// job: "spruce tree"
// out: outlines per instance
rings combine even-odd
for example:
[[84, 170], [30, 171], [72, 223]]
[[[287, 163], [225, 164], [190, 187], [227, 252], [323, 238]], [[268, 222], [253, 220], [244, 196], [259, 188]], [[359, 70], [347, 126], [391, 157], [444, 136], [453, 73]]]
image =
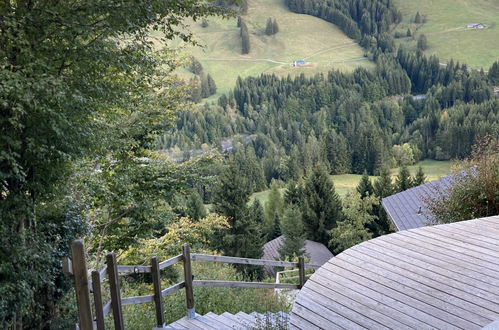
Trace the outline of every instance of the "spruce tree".
[[284, 206], [284, 202], [280, 192], [278, 186], [274, 180], [271, 185], [271, 190], [269, 194], [269, 198], [265, 205], [265, 212], [266, 224], [268, 235], [268, 240], [271, 240], [281, 235], [280, 224], [282, 218]]
[[300, 182], [297, 182], [292, 180], [288, 182], [284, 195], [284, 199], [286, 204], [289, 205], [300, 205], [303, 195], [303, 188]]
[[427, 49], [428, 47], [428, 42], [426, 36], [423, 34], [422, 33], [418, 39], [417, 46], [418, 50], [423, 51]]
[[262, 205], [258, 199], [254, 199], [254, 200], [251, 206], [251, 211], [253, 218], [255, 221], [259, 226], [264, 226], [265, 222], [265, 218], [264, 209]]
[[277, 34], [279, 31], [279, 27], [275, 18], [273, 21], [273, 34]]
[[206, 217], [207, 214], [206, 209], [203, 202], [201, 197], [197, 191], [193, 191], [189, 197], [189, 198], [187, 202], [187, 216], [193, 220], [198, 220], [202, 218]]
[[301, 212], [297, 206], [290, 206], [285, 209], [282, 221], [281, 222], [281, 226], [283, 237], [283, 241], [282, 245], [279, 249], [279, 252], [281, 259], [286, 259], [286, 257], [302, 256], [304, 254], [305, 242], [305, 236], [304, 229]]
[[307, 239], [319, 242], [328, 245], [329, 241], [329, 231], [336, 226], [337, 221], [341, 220], [343, 216], [341, 202], [339, 195], [335, 191], [334, 185], [326, 171], [321, 166], [316, 166], [310, 176], [306, 179], [303, 192], [303, 202], [301, 206], [303, 221]]
[[217, 88], [216, 84], [214, 80], [210, 74], [208, 74], [207, 77], [207, 85], [210, 96], [216, 94]]
[[206, 98], [210, 96], [210, 90], [207, 77], [205, 74], [202, 74], [201, 77], [201, 94], [202, 98]]
[[406, 34], [407, 37], [411, 37], [412, 36], [412, 32], [411, 32], [410, 28], [408, 28]]
[[421, 166], [420, 167], [419, 165], [418, 170], [413, 180], [413, 186], [417, 186], [421, 185], [425, 183], [427, 179], [425, 175]]
[[[226, 255], [231, 256], [253, 258], [259, 259], [263, 254], [263, 236], [259, 225], [256, 220], [255, 216], [247, 205], [249, 200], [249, 183], [234, 161], [230, 160], [228, 165], [224, 170], [220, 176], [218, 185], [215, 189], [213, 199], [213, 212], [229, 217], [229, 229], [217, 232], [213, 240], [215, 248], [220, 250]], [[237, 266], [236, 268], [250, 276], [261, 275], [261, 268], [255, 267]]]
[[395, 181], [396, 191], [400, 192], [404, 191], [412, 187], [412, 181], [409, 170], [408, 170], [407, 166], [403, 165], [404, 166], [401, 166], [398, 174]]
[[374, 193], [377, 197], [381, 199], [391, 195], [394, 193], [394, 188], [389, 170], [385, 167], [383, 167], [380, 172], [380, 176], [375, 182], [373, 187], [374, 189]]
[[361, 198], [372, 196], [374, 193], [374, 189], [368, 174], [365, 170], [358, 185], [356, 189], [359, 194], [360, 194]]
[[273, 23], [271, 18], [268, 18], [266, 25], [266, 27], [265, 31], [266, 35], [270, 36], [274, 34], [274, 30]]
[[243, 21], [241, 21], [241, 29], [242, 49], [242, 54], [249, 54], [250, 52], [251, 47], [250, 46], [250, 41], [249, 32], [246, 23]]
[[496, 86], [499, 86], [499, 62], [495, 61], [497, 62], [494, 62], [489, 70], [488, 75], [488, 77], [491, 83]]
[[422, 19], [420, 14], [419, 11], [418, 11], [415, 16], [414, 22], [417, 24], [421, 24], [422, 23]]

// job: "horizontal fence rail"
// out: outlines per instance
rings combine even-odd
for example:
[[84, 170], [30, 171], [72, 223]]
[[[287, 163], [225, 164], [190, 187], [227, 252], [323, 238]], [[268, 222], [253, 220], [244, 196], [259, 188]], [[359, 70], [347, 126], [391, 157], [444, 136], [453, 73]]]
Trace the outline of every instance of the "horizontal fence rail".
[[[107, 265], [100, 270], [94, 270], [88, 274], [83, 251], [83, 242], [79, 240], [73, 243], [73, 260], [64, 257], [62, 264], [64, 273], [77, 278], [75, 274], [79, 274], [79, 280], [75, 282], [77, 296], [79, 316], [79, 327], [83, 330], [93, 330], [94, 326], [99, 330], [104, 330], [104, 317], [112, 312], [115, 329], [122, 330], [124, 326], [122, 310], [122, 306], [154, 302], [156, 309], [156, 319], [158, 327], [164, 327], [164, 308], [162, 299], [182, 289], [186, 289], [187, 318], [195, 316], [194, 304], [193, 287], [218, 287], [241, 288], [280, 289], [300, 289], [304, 284], [306, 279], [310, 274], [305, 275], [305, 269], [319, 269], [320, 265], [305, 264], [302, 256], [298, 262], [294, 262], [246, 258], [190, 253], [190, 248], [187, 243], [182, 246], [183, 253], [161, 262], [154, 256], [151, 260], [151, 265], [117, 265], [115, 253], [109, 253], [106, 257]], [[280, 273], [297, 272], [300, 275], [281, 279], [299, 279], [299, 284], [279, 283], [255, 282], [212, 280], [194, 280], [191, 267], [191, 261], [202, 261], [272, 267], [292, 267], [297, 269], [283, 271]], [[152, 274], [154, 290], [154, 294], [150, 295], [121, 298], [119, 276], [134, 274], [147, 274]], [[172, 266], [183, 261], [184, 281], [175, 284], [165, 289], [161, 289], [161, 270]], [[110, 291], [111, 300], [103, 304], [102, 299], [102, 282], [107, 278]], [[92, 317], [92, 309], [89, 303], [90, 299], [90, 293], [93, 293], [95, 314], [95, 318]], [[83, 276], [91, 273], [91, 278]]]
[[259, 282], [254, 282], [232, 281], [208, 280], [194, 280], [193, 283], [194, 286], [205, 287], [218, 287], [241, 288], [252, 288], [275, 289], [299, 289], [299, 285], [289, 284], [282, 284]]

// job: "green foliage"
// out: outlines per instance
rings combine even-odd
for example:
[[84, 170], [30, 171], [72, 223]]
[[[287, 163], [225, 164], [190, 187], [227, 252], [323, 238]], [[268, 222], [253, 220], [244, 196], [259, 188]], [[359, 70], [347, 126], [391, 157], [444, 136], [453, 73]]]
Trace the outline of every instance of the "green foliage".
[[269, 36], [273, 35], [277, 33], [278, 33], [279, 29], [276, 19], [268, 18], [266, 25], [265, 34]]
[[389, 169], [385, 167], [381, 170], [380, 175], [380, 176], [374, 183], [374, 193], [377, 197], [382, 198], [392, 195], [395, 191], [395, 188], [392, 182], [392, 180]]
[[493, 63], [489, 70], [488, 75], [489, 79], [493, 85], [498, 86], [499, 86], [499, 62], [497, 61]]
[[280, 257], [284, 260], [298, 256], [302, 256], [304, 254], [305, 242], [305, 236], [304, 227], [302, 219], [302, 215], [298, 206], [294, 205], [286, 207], [281, 223], [281, 229], [283, 236], [283, 243], [279, 250]]
[[194, 74], [196, 75], [200, 75], [203, 73], [204, 69], [201, 63], [193, 56], [190, 57], [190, 62], [188, 66], [188, 70]]
[[499, 140], [487, 136], [480, 140], [475, 147], [472, 158], [468, 161], [463, 162], [461, 165], [465, 169], [448, 189], [436, 191], [437, 197], [425, 201], [431, 213], [438, 223], [447, 223], [473, 219], [481, 217], [493, 216], [499, 214]]
[[337, 222], [337, 226], [330, 231], [331, 238], [329, 244], [335, 254], [338, 254], [347, 249], [355, 245], [372, 238], [373, 237], [372, 233], [369, 229], [377, 218], [377, 216], [373, 215], [373, 208], [379, 205], [378, 199], [374, 196], [368, 196], [363, 198], [357, 193], [353, 193], [347, 195], [343, 200], [343, 219]]
[[192, 192], [189, 197], [187, 203], [187, 216], [195, 221], [196, 221], [207, 216], [207, 212], [202, 199], [198, 192]]
[[281, 235], [280, 224], [283, 216], [284, 210], [284, 201], [279, 190], [279, 187], [276, 181], [272, 181], [271, 188], [268, 200], [265, 204], [265, 217], [267, 230], [268, 234], [267, 239], [271, 240]]
[[419, 12], [420, 11], [418, 11], [415, 16], [414, 21], [414, 23], [419, 24], [423, 23], [422, 22], [422, 18]]
[[[250, 185], [242, 174], [240, 169], [235, 161], [231, 160], [220, 176], [218, 185], [214, 193], [212, 211], [216, 212], [229, 218], [229, 229], [216, 233], [213, 243], [215, 248], [222, 251], [225, 255], [260, 259], [263, 254], [263, 234], [261, 230], [261, 224], [257, 223], [256, 215], [249, 212], [248, 204], [250, 191]], [[237, 268], [250, 276], [262, 276], [261, 267], [241, 266]]]
[[249, 32], [246, 23], [243, 21], [241, 21], [241, 34], [240, 32], [242, 43], [242, 54], [249, 54], [251, 49]]
[[406, 190], [412, 187], [413, 185], [412, 179], [410, 175], [410, 173], [407, 167], [408, 166], [401, 166], [398, 174], [395, 181], [395, 188], [397, 192], [401, 192]]
[[356, 189], [359, 194], [362, 198], [370, 196], [373, 196], [374, 192], [374, 188], [369, 177], [369, 176], [366, 171], [363, 174], [361, 179]]
[[307, 239], [328, 245], [329, 240], [329, 231], [336, 227], [337, 222], [343, 219], [341, 202], [340, 198], [334, 189], [334, 185], [325, 171], [318, 165], [305, 181], [303, 191], [303, 199], [301, 203], [301, 208], [303, 216], [303, 221]]
[[421, 166], [419, 166], [416, 174], [413, 179], [413, 186], [418, 186], [423, 184], [426, 183], [427, 180], [426, 175], [425, 175]]
[[428, 48], [428, 42], [426, 36], [423, 34], [421, 34], [418, 39], [417, 46], [418, 50], [424, 51], [425, 50]]
[[[177, 104], [175, 96], [179, 89], [171, 90], [172, 80], [167, 74], [174, 64], [165, 50], [153, 54], [152, 45], [147, 38], [151, 28], [163, 33], [165, 40], [177, 37], [187, 41], [192, 40], [189, 32], [177, 25], [187, 17], [197, 17], [222, 12], [209, 4], [190, 0], [181, 2], [162, 1], [136, 2], [124, 6], [118, 1], [91, 0], [79, 3], [64, 1], [50, 3], [35, 0], [2, 2], [0, 6], [0, 105], [0, 125], [2, 133], [0, 137], [1, 237], [0, 295], [9, 298], [0, 309], [0, 327], [5, 329], [12, 321], [15, 313], [24, 328], [45, 327], [51, 313], [56, 314], [57, 303], [62, 293], [53, 287], [60, 279], [59, 260], [68, 250], [68, 241], [81, 233], [82, 211], [77, 190], [69, 191], [62, 186], [71, 174], [73, 161], [80, 158], [101, 163], [118, 161], [106, 150], [115, 140], [127, 137], [136, 141], [136, 145], [125, 144], [132, 154], [150, 143], [155, 132], [164, 129], [170, 114]], [[118, 117], [121, 124], [128, 124], [121, 133], [107, 130]], [[73, 225], [63, 225], [70, 218]]]

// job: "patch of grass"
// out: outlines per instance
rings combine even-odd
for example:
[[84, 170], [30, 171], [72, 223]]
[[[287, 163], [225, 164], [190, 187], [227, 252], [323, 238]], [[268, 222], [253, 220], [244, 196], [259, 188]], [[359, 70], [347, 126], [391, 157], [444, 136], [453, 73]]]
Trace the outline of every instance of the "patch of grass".
[[[427, 177], [427, 182], [435, 180], [448, 175], [452, 172], [453, 161], [445, 161], [425, 160], [408, 167], [413, 176], [417, 171], [420, 165]], [[347, 193], [355, 190], [362, 176], [357, 174], [343, 174], [341, 175], [336, 175], [330, 176], [334, 183], [336, 192], [343, 198]], [[257, 199], [264, 205], [269, 196], [270, 190], [267, 190], [255, 193], [251, 196], [250, 201], [252, 203], [254, 199]], [[398, 175], [399, 168], [392, 168], [391, 173], [394, 180], [397, 173]], [[370, 176], [372, 181], [376, 180], [377, 176]], [[285, 188], [280, 189], [281, 194], [284, 194]]]
[[[335, 69], [350, 71], [359, 66], [374, 67], [374, 64], [365, 58], [363, 49], [334, 25], [316, 17], [292, 13], [285, 5], [283, 0], [249, 0], [249, 7], [248, 14], [242, 17], [250, 30], [251, 52], [247, 55], [241, 55], [241, 40], [236, 18], [226, 19], [210, 18], [208, 27], [203, 28], [199, 22], [189, 24], [195, 36], [204, 47], [187, 47], [186, 52], [195, 56], [202, 64], [206, 73], [211, 74], [217, 84], [218, 90], [217, 96], [228, 91], [234, 87], [237, 77], [257, 76], [263, 73], [272, 73], [281, 76], [305, 74], [310, 75]], [[280, 31], [274, 36], [265, 36], [265, 27], [268, 17], [276, 18]], [[298, 59], [303, 59], [311, 63], [309, 67], [294, 68], [289, 64]]]
[[[436, 54], [442, 62], [448, 62], [451, 58], [476, 68], [488, 69], [494, 61], [498, 60], [499, 46], [499, 1], [495, 0], [420, 0], [416, 1], [410, 0], [395, 0], [395, 3], [404, 15], [403, 22], [397, 27], [397, 31], [405, 33], [409, 26], [413, 32], [414, 38], [406, 38], [398, 39], [401, 43], [415, 49], [418, 36], [423, 33], [427, 36], [429, 48], [424, 52], [428, 54]], [[427, 17], [427, 22], [420, 27], [412, 22], [418, 11]], [[469, 29], [465, 27], [471, 23], [482, 23], [487, 27], [483, 30]]]

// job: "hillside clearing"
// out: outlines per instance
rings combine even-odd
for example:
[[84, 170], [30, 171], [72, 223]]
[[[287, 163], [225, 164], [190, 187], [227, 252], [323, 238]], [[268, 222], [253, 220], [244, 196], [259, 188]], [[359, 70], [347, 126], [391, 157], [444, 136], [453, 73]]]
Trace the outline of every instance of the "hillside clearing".
[[[189, 24], [203, 47], [187, 47], [186, 51], [195, 56], [202, 64], [206, 73], [210, 74], [214, 79], [218, 87], [217, 94], [207, 100], [214, 100], [223, 93], [227, 92], [234, 87], [237, 77], [257, 76], [263, 73], [275, 74], [281, 76], [305, 74], [310, 75], [335, 69], [349, 72], [359, 66], [374, 68], [374, 64], [365, 57], [363, 49], [334, 25], [313, 16], [297, 14], [290, 12], [282, 0], [249, 0], [249, 9], [247, 15], [242, 16], [250, 31], [251, 50], [249, 55], [241, 55], [241, 40], [236, 18], [222, 20], [217, 18], [210, 18], [208, 27], [203, 28], [199, 22]], [[270, 36], [264, 35], [266, 22], [269, 17], [275, 18], [279, 26], [279, 31], [276, 35]], [[294, 67], [290, 65], [293, 61], [305, 59], [312, 64], [305, 67]], [[181, 75], [190, 76], [182, 70]]]
[[[444, 161], [424, 160], [415, 165], [409, 166], [408, 168], [413, 176], [417, 171], [420, 165], [427, 177], [427, 181], [433, 181], [450, 174], [454, 163], [453, 161]], [[357, 174], [343, 174], [341, 175], [334, 175], [330, 177], [334, 183], [336, 192], [343, 198], [347, 193], [355, 190], [362, 176]], [[258, 199], [263, 205], [267, 202], [269, 196], [270, 190], [265, 190], [265, 191], [254, 193], [251, 197], [250, 202], [253, 202], [254, 199]], [[395, 168], [390, 171], [394, 180], [400, 168]], [[374, 176], [370, 176], [371, 180], [373, 181], [378, 177]], [[283, 187], [279, 192], [284, 193], [285, 189]]]
[[[417, 37], [422, 33], [427, 36], [429, 47], [424, 53], [428, 54], [437, 54], [442, 62], [447, 62], [453, 59], [476, 68], [488, 69], [494, 61], [498, 60], [499, 48], [499, 29], [497, 25], [499, 21], [499, 1], [493, 0], [420, 0], [416, 1], [410, 0], [395, 0], [396, 5], [404, 14], [403, 22], [397, 27], [397, 31], [404, 32], [409, 28], [413, 31], [414, 38], [406, 38], [398, 39], [400, 43], [415, 49]], [[427, 22], [418, 28], [413, 22], [415, 16], [418, 11], [422, 15], [427, 17]], [[484, 29], [467, 28], [467, 24], [478, 23], [486, 25]]]

